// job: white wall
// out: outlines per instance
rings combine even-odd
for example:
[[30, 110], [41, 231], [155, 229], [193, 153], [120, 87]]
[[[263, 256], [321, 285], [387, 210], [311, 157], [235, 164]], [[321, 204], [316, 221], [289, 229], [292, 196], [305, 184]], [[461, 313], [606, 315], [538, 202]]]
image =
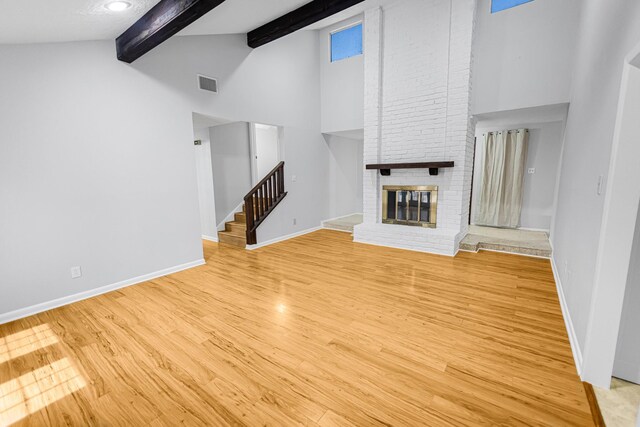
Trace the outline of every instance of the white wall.
[[[597, 195], [598, 176], [602, 175], [607, 178], [621, 83], [624, 58], [640, 40], [640, 3], [633, 0], [610, 2], [589, 0], [583, 2], [582, 22], [576, 59], [571, 100], [565, 135], [556, 216], [551, 235], [554, 249], [553, 256], [576, 337], [578, 353], [584, 351], [592, 305], [591, 301], [603, 213], [604, 194]], [[602, 345], [595, 341], [594, 346]]]
[[333, 218], [350, 214], [362, 212], [362, 196], [363, 154], [363, 140], [350, 139], [332, 135], [324, 135], [329, 151], [329, 162], [327, 172], [327, 178], [329, 186], [329, 217]]
[[216, 126], [209, 128], [211, 144], [211, 160], [213, 172], [213, 180], [215, 199], [215, 209], [217, 225], [220, 226], [228, 215], [236, 210], [239, 204], [243, 203], [243, 198], [252, 187], [251, 176], [249, 122], [237, 122]]
[[640, 384], [640, 328], [637, 327], [640, 323], [640, 213], [637, 217], [636, 222], [631, 259], [629, 267], [629, 275], [627, 280], [620, 329], [618, 338], [613, 375], [617, 377], [638, 383]]
[[212, 240], [217, 240], [216, 215], [215, 211], [214, 188], [212, 167], [211, 146], [208, 127], [203, 129], [194, 129], [194, 140], [200, 140], [202, 145], [194, 145], [194, 152], [199, 204], [201, 232], [203, 237]]
[[[521, 228], [539, 229], [549, 231], [554, 208], [556, 183], [564, 130], [564, 122], [529, 123], [525, 122], [513, 122], [499, 127], [487, 126], [480, 120], [476, 127], [476, 150], [473, 186], [474, 184], [471, 218], [474, 224], [478, 209], [483, 177], [484, 145], [484, 140], [486, 132], [525, 128], [529, 129], [529, 138], [524, 183], [521, 219]], [[535, 174], [527, 174], [528, 168], [535, 168]]]
[[[0, 320], [11, 318], [9, 312], [201, 259], [202, 253], [193, 149], [193, 131], [190, 107], [182, 96], [162, 82], [151, 78], [116, 60], [113, 41], [0, 47], [0, 198]], [[71, 266], [82, 266], [82, 278], [70, 279]]]
[[[139, 71], [168, 84], [188, 97], [194, 111], [206, 115], [230, 120], [274, 124], [282, 127], [282, 142], [285, 166], [287, 196], [257, 230], [258, 243], [318, 226], [328, 215], [328, 186], [325, 179], [328, 150], [320, 132], [320, 120], [318, 36], [316, 31], [301, 31], [256, 49], [247, 48], [245, 35], [196, 36], [172, 38], [137, 61], [132, 65]], [[220, 93], [216, 94], [197, 90], [195, 77], [198, 73], [219, 78]], [[291, 181], [294, 174], [297, 182]]]
[[476, 36], [474, 42], [473, 86], [473, 105], [472, 110], [474, 114], [561, 103], [569, 100], [579, 24], [580, 10], [583, 0], [538, 0], [491, 15], [491, 0], [478, 0]]
[[353, 24], [363, 20], [363, 15], [358, 15], [330, 26], [318, 31], [319, 37], [320, 82], [321, 96], [321, 129], [324, 133], [358, 129], [363, 129], [364, 111], [364, 75], [363, 54], [331, 63], [330, 50], [330, 33], [336, 30]]
[[[245, 35], [172, 38], [131, 65], [117, 61], [113, 41], [0, 47], [0, 194], [0, 256], [1, 286], [0, 314], [85, 291], [203, 258], [193, 148], [192, 112], [236, 120], [283, 124], [288, 196], [257, 232], [259, 241], [317, 226], [327, 217], [328, 186], [325, 179], [328, 150], [320, 132], [318, 36], [316, 32], [299, 32], [255, 50], [247, 48]], [[196, 89], [196, 73], [219, 77], [220, 93], [216, 95]], [[69, 267], [82, 265], [84, 277], [71, 281]], [[297, 183], [291, 183], [291, 174], [297, 174]]]

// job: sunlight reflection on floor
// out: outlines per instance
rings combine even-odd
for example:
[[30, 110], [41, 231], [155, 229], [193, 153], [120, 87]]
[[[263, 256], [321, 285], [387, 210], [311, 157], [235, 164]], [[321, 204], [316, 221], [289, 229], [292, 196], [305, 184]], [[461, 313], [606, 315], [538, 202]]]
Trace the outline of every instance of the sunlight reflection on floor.
[[[77, 370], [73, 367], [67, 357], [0, 384], [0, 425], [3, 426], [12, 424], [85, 387], [86, 383]], [[58, 338], [48, 325], [44, 324], [4, 337], [0, 337], [0, 364], [59, 342]]]
[[58, 342], [58, 339], [47, 323], [36, 326], [5, 337], [0, 337], [0, 364], [15, 358], [19, 357]]

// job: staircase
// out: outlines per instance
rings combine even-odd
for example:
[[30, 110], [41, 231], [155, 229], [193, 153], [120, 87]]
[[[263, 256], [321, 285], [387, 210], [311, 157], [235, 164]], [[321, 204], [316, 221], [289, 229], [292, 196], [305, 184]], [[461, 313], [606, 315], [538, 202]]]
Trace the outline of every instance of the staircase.
[[236, 212], [234, 215], [234, 220], [225, 223], [225, 231], [218, 232], [218, 239], [220, 243], [231, 245], [242, 248], [245, 248], [247, 243], [246, 236], [246, 206], [243, 204], [242, 212]]
[[287, 192], [284, 189], [284, 162], [281, 162], [245, 196], [242, 211], [234, 213], [234, 220], [225, 223], [225, 230], [218, 232], [218, 238], [220, 243], [231, 245], [242, 248], [245, 248], [247, 244], [257, 244], [256, 229], [286, 196]]

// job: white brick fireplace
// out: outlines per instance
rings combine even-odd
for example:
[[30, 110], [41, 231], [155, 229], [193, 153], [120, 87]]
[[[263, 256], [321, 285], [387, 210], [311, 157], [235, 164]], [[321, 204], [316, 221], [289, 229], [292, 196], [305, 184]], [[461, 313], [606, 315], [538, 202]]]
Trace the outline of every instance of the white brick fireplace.
[[[456, 167], [439, 170], [439, 175], [431, 176], [428, 169], [393, 169], [390, 176], [381, 176], [377, 170], [364, 170], [363, 198], [364, 222], [354, 228], [354, 241], [455, 256], [460, 241], [467, 232], [473, 156], [474, 124], [470, 121], [472, 42], [476, 0], [403, 0], [387, 6], [366, 11], [364, 25], [364, 73], [365, 85], [364, 164], [453, 161]], [[437, 225], [434, 229], [382, 223], [381, 196], [383, 185], [438, 185]]]

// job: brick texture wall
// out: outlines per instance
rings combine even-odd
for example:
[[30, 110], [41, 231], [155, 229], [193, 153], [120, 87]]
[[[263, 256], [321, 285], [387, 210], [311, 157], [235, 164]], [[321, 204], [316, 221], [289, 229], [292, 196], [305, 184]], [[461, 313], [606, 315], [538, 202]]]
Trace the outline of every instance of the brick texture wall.
[[[440, 169], [439, 176], [430, 176], [427, 169], [392, 170], [391, 176], [381, 177], [377, 171], [365, 171], [363, 182], [364, 223], [355, 228], [354, 241], [449, 255], [455, 255], [460, 241], [467, 231], [475, 124], [470, 119], [472, 44], [476, 0], [402, 0], [391, 5], [366, 11], [364, 29], [364, 70], [365, 92], [364, 133], [364, 163], [389, 163], [451, 160], [456, 163], [453, 169]], [[381, 223], [381, 190], [383, 185], [435, 185], [439, 186], [438, 199], [437, 229], [384, 224]]]

